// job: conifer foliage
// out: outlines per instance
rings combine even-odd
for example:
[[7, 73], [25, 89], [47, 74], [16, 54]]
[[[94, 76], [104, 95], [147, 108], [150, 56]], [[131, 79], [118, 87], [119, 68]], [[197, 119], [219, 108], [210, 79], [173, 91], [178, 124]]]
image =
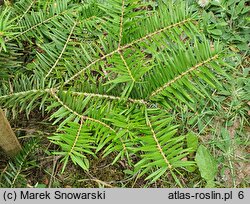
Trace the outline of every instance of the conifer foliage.
[[65, 169], [69, 160], [88, 171], [89, 167], [89, 158], [104, 157], [116, 154], [113, 163], [125, 158], [134, 173], [153, 181], [169, 173], [178, 182], [178, 173], [195, 164], [186, 157], [190, 152], [185, 143], [185, 136], [180, 133], [171, 113], [185, 107], [191, 111], [195, 111], [200, 98], [211, 97], [211, 93], [221, 85], [217, 77], [224, 73], [222, 69], [224, 56], [219, 44], [210, 42], [203, 35], [199, 25], [200, 21], [199, 14], [190, 7], [183, 1], [173, 1], [106, 0], [87, 0], [82, 2], [63, 0], [19, 0], [13, 6], [0, 6], [0, 105], [16, 114], [23, 111], [29, 116], [31, 110], [38, 109], [48, 115], [52, 124], [58, 127], [57, 132], [49, 137], [51, 141], [59, 146], [59, 150], [53, 153], [60, 155]]

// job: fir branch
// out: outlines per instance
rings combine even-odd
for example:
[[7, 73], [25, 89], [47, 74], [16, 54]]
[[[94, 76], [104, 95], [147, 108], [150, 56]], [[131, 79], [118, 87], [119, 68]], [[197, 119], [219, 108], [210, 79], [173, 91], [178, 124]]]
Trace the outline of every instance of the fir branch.
[[183, 25], [188, 22], [192, 21], [192, 18], [188, 18], [184, 20], [165, 27], [154, 32], [150, 33], [146, 35], [123, 46], [117, 51], [123, 50], [132, 46], [133, 46], [133, 45], [153, 37], [156, 35], [157, 35], [163, 32], [176, 27], [181, 27], [179, 26]]
[[[93, 97], [108, 99], [113, 100], [123, 101], [127, 101], [133, 103], [144, 104], [148, 104], [148, 102], [142, 99], [136, 99], [121, 97], [111, 95], [101, 94], [92, 93], [80, 92], [71, 91], [69, 92], [73, 95], [81, 95]], [[69, 91], [63, 91], [62, 92], [66, 93]]]
[[30, 4], [23, 14], [18, 20], [17, 24], [17, 26], [20, 22], [25, 16], [36, 2], [36, 0], [33, 0], [33, 2], [32, 0]]
[[120, 30], [119, 35], [118, 50], [120, 48], [121, 44], [122, 37], [123, 27], [124, 16], [125, 8], [125, 0], [122, 0], [121, 16], [120, 19]]
[[[5, 26], [9, 34], [3, 37], [4, 51], [13, 50], [18, 57], [12, 59], [12, 52], [8, 55], [1, 51], [0, 61], [9, 60], [14, 65], [18, 59], [23, 60], [20, 50], [16, 49], [23, 40], [34, 36], [34, 40], [39, 41], [39, 50], [33, 55], [36, 50], [31, 43], [27, 46], [32, 52], [28, 57], [32, 62], [23, 63], [24, 70], [8, 70], [7, 76], [14, 76], [13, 80], [3, 80], [0, 90], [0, 104], [4, 107], [20, 111], [26, 111], [27, 115], [35, 108], [48, 111], [47, 118], [53, 119], [53, 125], [58, 124], [58, 133], [48, 139], [61, 147], [57, 154], [63, 155], [64, 169], [69, 159], [87, 171], [89, 167], [88, 155], [96, 156], [102, 150], [100, 155], [104, 156], [117, 154], [113, 163], [127, 156], [128, 165], [141, 175], [148, 174], [146, 178], [155, 181], [170, 171], [175, 179], [177, 178], [173, 171], [193, 165], [192, 161], [183, 160], [190, 153], [185, 145], [186, 139], [184, 135], [176, 136], [178, 126], [169, 113], [177, 111], [184, 104], [192, 108], [200, 97], [209, 96], [211, 91], [210, 87], [216, 88], [215, 83], [219, 88], [220, 84], [217, 74], [221, 74], [221, 59], [219, 46], [214, 46], [214, 50], [211, 49], [210, 42], [198, 32], [199, 26], [192, 9], [189, 10], [184, 1], [167, 2], [159, 1], [159, 5], [152, 10], [147, 10], [148, 3], [137, 1], [127, 2], [126, 0], [110, 1], [102, 4], [98, 1], [88, 1], [81, 8], [77, 7], [80, 3], [62, 0], [57, 0], [55, 4], [48, 3], [43, 6], [35, 4], [35, 1], [25, 0], [25, 6], [18, 10], [18, 6], [13, 8], [14, 14], [20, 17], [18, 24], [22, 30], [9, 26], [12, 15], [0, 15], [3, 22], [7, 22]], [[136, 164], [130, 159], [131, 154], [140, 160]], [[5, 45], [6, 38], [12, 42]], [[34, 7], [34, 13], [28, 12]], [[83, 73], [83, 78], [76, 80]], [[42, 13], [41, 8], [46, 12]]]
[[35, 89], [31, 90], [25, 91], [20, 92], [12, 93], [0, 96], [0, 100], [1, 100], [13, 97], [17, 97], [24, 96], [36, 93], [50, 93], [51, 91], [51, 89]]
[[[11, 161], [8, 164], [8, 165], [0, 178], [0, 182], [2, 183], [1, 180], [3, 179], [7, 182], [5, 182], [3, 187], [11, 187], [9, 188], [18, 187], [26, 187], [26, 182], [20, 182], [20, 180], [25, 181], [27, 181], [26, 180], [23, 175], [20, 174], [28, 167], [28, 161], [32, 160], [31, 159], [31, 154], [33, 153], [36, 148], [39, 141], [40, 140], [36, 138], [36, 139], [33, 138], [27, 142], [20, 153]], [[17, 186], [17, 181], [18, 183], [18, 185], [22, 185], [21, 186]]]
[[19, 167], [15, 173], [15, 177], [13, 179], [10, 187], [13, 188], [15, 185], [17, 179], [23, 168], [23, 166], [31, 152], [33, 151], [33, 149], [29, 149], [28, 153], [27, 151], [21, 162], [19, 165]]
[[165, 155], [163, 150], [158, 140], [155, 132], [149, 119], [147, 115], [146, 114], [147, 124], [149, 127], [153, 137], [156, 144], [157, 148], [158, 149], [166, 164], [171, 171], [172, 167], [172, 166]]
[[152, 97], [158, 94], [168, 87], [170, 86], [177, 81], [187, 75], [191, 72], [210, 62], [218, 58], [220, 56], [218, 55], [217, 54], [212, 57], [194, 66], [190, 68], [186, 71], [182, 73], [170, 81], [165, 84], [161, 87], [159, 88], [155, 91], [151, 93], [150, 97]]
[[98, 123], [106, 127], [111, 130], [111, 131], [115, 133], [115, 130], [105, 123], [96, 119], [86, 116], [80, 114], [73, 110], [68, 106], [58, 97], [53, 89], [50, 89], [50, 93], [63, 107], [72, 113], [80, 118], [83, 118], [85, 120], [89, 120], [93, 122]]
[[74, 140], [74, 142], [69, 152], [68, 151], [68, 155], [71, 155], [74, 150], [75, 147], [80, 135], [81, 130], [82, 130], [84, 119], [84, 117], [81, 117], [79, 129], [78, 128], [77, 134]]
[[30, 31], [34, 30], [38, 27], [48, 22], [52, 21], [52, 20], [61, 16], [70, 11], [71, 9], [70, 10], [66, 10], [62, 12], [52, 16], [40, 22], [35, 25], [34, 25], [31, 27], [19, 33], [11, 38], [6, 39], [5, 41], [6, 43], [12, 40], [16, 39]]
[[122, 55], [121, 51], [118, 52], [127, 70], [129, 75], [131, 78], [133, 82], [135, 82], [135, 78], [134, 78], [128, 65], [125, 59], [124, 58], [123, 53]]
[[107, 58], [108, 57], [112, 56], [112, 55], [128, 48], [132, 46], [137, 43], [141, 42], [156, 35], [161, 33], [172, 28], [180, 26], [192, 20], [193, 19], [189, 18], [182, 21], [165, 27], [149, 34], [148, 34], [143, 37], [133, 41], [132, 42], [122, 46], [111, 52], [97, 59], [89, 64], [84, 68], [82, 69], [67, 80], [64, 82], [63, 86], [67, 85], [70, 82], [74, 80], [86, 70], [91, 67], [95, 64]]
[[[94, 97], [106, 99], [122, 101], [134, 103], [149, 105], [150, 104], [146, 101], [142, 99], [135, 99], [122, 97], [110, 95], [102, 94], [90, 93], [84, 92], [80, 92], [64, 90], [60, 90], [60, 93], [61, 92], [66, 93], [70, 93], [73, 95], [83, 95], [88, 97]], [[25, 91], [12, 93], [0, 96], [0, 100], [3, 100], [8, 98], [15, 97], [25, 96], [36, 93], [39, 94], [45, 93], [49, 93], [54, 92], [54, 93], [59, 92], [59, 91], [57, 88], [49, 88], [47, 89], [36, 89]]]
[[[63, 83], [63, 86], [67, 85], [70, 82], [74, 80], [86, 70], [88, 69], [97, 63], [118, 52], [118, 48], [117, 50], [113, 51], [108, 54], [104, 55], [100, 58], [97, 59], [89, 64], [84, 68], [82, 69], [67, 80]], [[58, 88], [61, 86], [59, 85], [57, 88]]]
[[62, 50], [60, 54], [51, 68], [46, 75], [44, 79], [44, 80], [50, 75], [53, 70], [57, 65], [60, 59], [62, 58], [63, 54], [65, 51], [69, 42], [70, 42], [71, 37], [77, 24], [77, 21], [75, 21], [72, 27], [68, 36], [67, 40], [66, 40]]

